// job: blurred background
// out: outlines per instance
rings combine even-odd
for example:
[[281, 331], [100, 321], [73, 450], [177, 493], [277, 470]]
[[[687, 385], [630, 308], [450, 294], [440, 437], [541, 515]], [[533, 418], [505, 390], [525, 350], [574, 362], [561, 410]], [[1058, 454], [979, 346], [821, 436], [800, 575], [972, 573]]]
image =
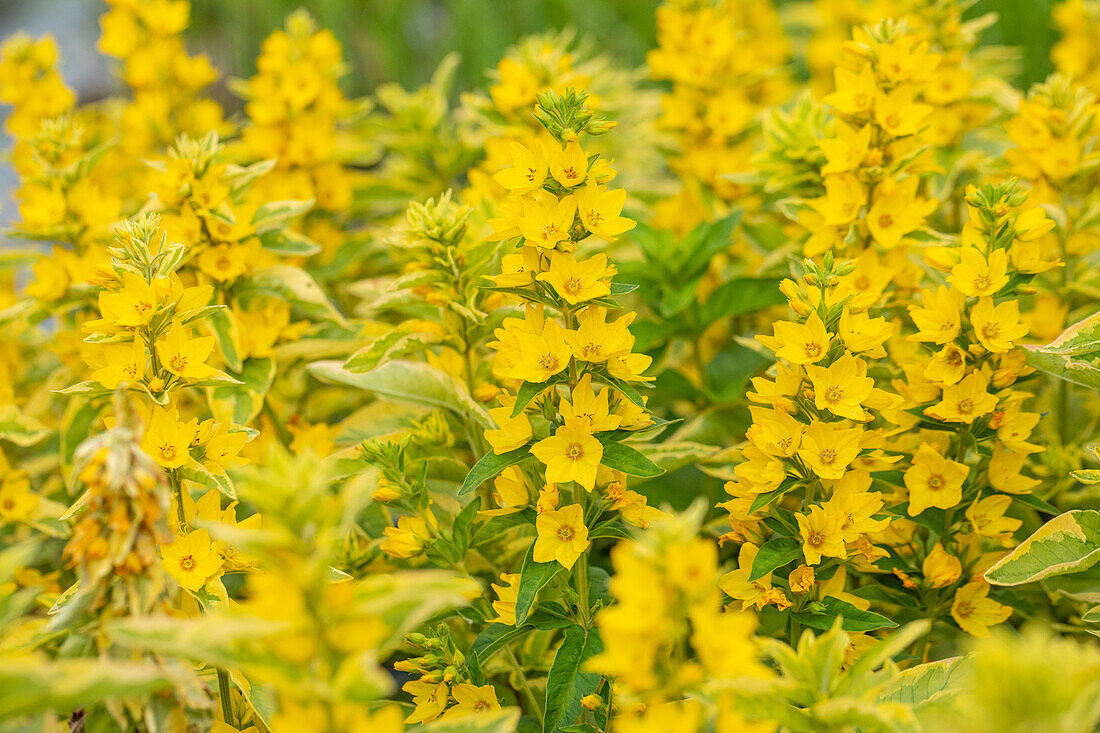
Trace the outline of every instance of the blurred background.
[[[426, 82], [442, 58], [453, 51], [462, 55], [456, 86], [460, 91], [485, 85], [485, 69], [495, 65], [509, 45], [526, 35], [552, 29], [573, 28], [594, 39], [626, 66], [642, 64], [646, 51], [655, 45], [654, 11], [659, 0], [192, 0], [191, 50], [207, 52], [226, 76], [250, 76], [261, 42], [291, 11], [303, 6], [338, 36], [353, 67], [345, 81], [345, 91], [352, 96], [370, 93], [380, 82], [395, 81], [412, 88]], [[85, 100], [111, 94], [107, 62], [95, 52], [99, 16], [105, 5], [98, 0], [0, 0], [0, 40], [21, 29], [36, 34], [50, 31], [58, 38], [64, 55], [62, 72]], [[1050, 71], [1049, 53], [1056, 36], [1050, 21], [1051, 0], [979, 0], [966, 14], [971, 17], [995, 10], [1001, 21], [983, 36], [984, 43], [1018, 46], [1024, 62], [1017, 84], [1024, 86], [1044, 78]], [[232, 110], [235, 101], [225, 90], [224, 79], [214, 93]], [[800, 3], [779, 1], [780, 6]]]

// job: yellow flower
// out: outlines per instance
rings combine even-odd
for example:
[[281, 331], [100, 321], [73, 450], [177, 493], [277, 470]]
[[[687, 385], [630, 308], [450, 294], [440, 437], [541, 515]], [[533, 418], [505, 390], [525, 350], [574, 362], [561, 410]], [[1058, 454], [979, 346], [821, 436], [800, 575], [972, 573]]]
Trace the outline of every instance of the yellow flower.
[[[752, 581], [748, 580], [759, 548], [751, 542], [745, 542], [739, 550], [737, 569], [727, 573], [720, 578], [719, 588], [732, 598], [741, 602], [740, 609], [745, 610], [754, 607], [759, 610], [764, 608], [773, 599], [767, 595], [772, 589], [771, 572]], [[783, 596], [787, 606], [791, 603]], [[782, 608], [781, 604], [775, 603], [778, 607]]]
[[858, 427], [850, 428], [843, 428], [836, 425], [814, 420], [804, 433], [798, 455], [818, 477], [826, 479], [838, 479], [842, 477], [851, 463], [859, 453], [862, 434], [862, 429]]
[[976, 500], [967, 508], [965, 515], [976, 533], [984, 537], [995, 538], [1005, 534], [1015, 532], [1022, 524], [1021, 520], [1003, 516], [1013, 501], [1011, 497], [1002, 495], [992, 495]]
[[854, 116], [869, 113], [874, 103], [878, 87], [873, 70], [870, 65], [863, 65], [859, 72], [839, 67], [834, 70], [834, 78], [836, 91], [824, 97], [822, 102], [831, 106], [843, 114]]
[[565, 424], [557, 429], [554, 435], [546, 438], [534, 444], [531, 449], [532, 454], [546, 465], [546, 480], [553, 483], [573, 481], [590, 491], [594, 488], [597, 469], [603, 454], [603, 446], [593, 435], [585, 423], [579, 419], [566, 419]]
[[223, 565], [223, 559], [216, 551], [206, 530], [202, 529], [193, 531], [169, 544], [162, 547], [162, 565], [169, 575], [184, 588], [193, 592], [200, 590], [208, 580], [216, 575]]
[[497, 287], [522, 287], [531, 283], [540, 270], [540, 257], [539, 250], [534, 247], [523, 247], [521, 252], [504, 255], [501, 262], [502, 274], [488, 277]]
[[176, 469], [191, 461], [189, 450], [198, 432], [197, 419], [193, 418], [185, 423], [179, 421], [175, 409], [170, 412], [159, 406], [154, 406], [148, 427], [141, 442], [141, 449], [149, 455], [162, 467], [168, 469]]
[[964, 299], [959, 292], [940, 285], [936, 291], [923, 290], [921, 294], [921, 306], [913, 305], [907, 306], [910, 315], [919, 332], [910, 336], [908, 340], [941, 344], [951, 342], [959, 335], [961, 327], [961, 309]]
[[846, 557], [845, 545], [841, 533], [842, 516], [834, 514], [829, 514], [820, 505], [813, 505], [808, 515], [798, 512], [795, 516], [803, 542], [803, 551], [807, 565], [819, 564], [823, 556], [842, 558]]
[[836, 131], [837, 137], [833, 139], [824, 139], [817, 141], [818, 146], [826, 156], [827, 164], [820, 169], [823, 175], [853, 171], [862, 166], [869, 153], [872, 129], [870, 125], [865, 125], [858, 131], [838, 120], [836, 124]]
[[461, 718], [467, 715], [491, 711], [501, 710], [493, 685], [489, 684], [481, 686], [477, 686], [467, 683], [458, 683], [452, 688], [451, 694], [457, 705], [449, 709], [443, 717], [445, 719]]
[[92, 378], [108, 389], [114, 389], [125, 383], [132, 386], [140, 382], [144, 376], [148, 359], [144, 345], [139, 339], [125, 344], [102, 344], [96, 360], [99, 365], [92, 374]]
[[891, 136], [897, 138], [917, 134], [926, 124], [926, 120], [933, 110], [931, 105], [913, 102], [914, 92], [911, 87], [901, 86], [888, 93], [880, 93], [875, 101], [875, 121]]
[[815, 404], [819, 410], [827, 410], [838, 416], [858, 421], [866, 420], [866, 414], [861, 405], [869, 397], [874, 386], [874, 380], [866, 375], [866, 363], [849, 354], [845, 354], [827, 368], [814, 365], [806, 366], [807, 374], [813, 384]]
[[925, 378], [939, 385], [943, 386], [956, 384], [966, 373], [967, 365], [967, 354], [956, 344], [952, 342], [947, 344], [938, 352], [934, 356], [927, 366], [924, 372]]
[[804, 324], [781, 321], [774, 323], [774, 337], [759, 336], [755, 337], [775, 352], [777, 357], [794, 364], [813, 364], [824, 358], [829, 349], [831, 338], [825, 327], [823, 322], [816, 312], [812, 312]]
[[588, 530], [584, 523], [582, 507], [578, 504], [572, 504], [559, 509], [540, 513], [536, 519], [537, 538], [534, 545], [533, 558], [536, 562], [558, 562], [567, 569], [571, 569], [577, 559], [590, 545], [588, 538]]
[[962, 570], [961, 563], [958, 558], [951, 555], [944, 550], [941, 543], [937, 542], [930, 553], [925, 558], [922, 565], [922, 574], [930, 584], [932, 588], [942, 588], [952, 584], [960, 578]]
[[934, 447], [926, 443], [920, 446], [914, 458], [912, 466], [904, 473], [904, 482], [909, 491], [909, 503], [907, 511], [910, 516], [916, 516], [929, 507], [948, 509], [957, 505], [961, 500], [961, 487], [969, 472], [968, 466], [946, 458]]
[[[495, 429], [487, 429], [484, 434], [496, 454], [502, 454], [520, 447], [529, 441], [533, 432], [528, 418], [522, 411], [517, 417], [511, 417], [513, 410], [512, 404], [507, 405], [489, 410], [490, 416], [499, 427]], [[514, 403], [514, 399], [509, 399], [508, 403]]]
[[607, 280], [614, 275], [614, 267], [608, 267], [606, 254], [598, 254], [579, 264], [572, 254], [556, 251], [551, 254], [551, 261], [549, 270], [538, 275], [536, 279], [551, 284], [560, 296], [572, 305], [608, 295], [610, 291]]
[[204, 451], [203, 463], [214, 472], [224, 472], [233, 466], [247, 463], [248, 459], [238, 455], [248, 441], [248, 435], [245, 431], [229, 432], [230, 425], [228, 421], [223, 421], [216, 424], [213, 431], [203, 443]]
[[518, 195], [541, 188], [546, 177], [548, 168], [543, 147], [541, 141], [536, 141], [533, 151], [516, 142], [510, 143], [509, 150], [513, 167], [504, 170], [493, 176], [494, 180], [506, 189]]
[[547, 317], [539, 335], [523, 332], [517, 334], [515, 348], [518, 353], [518, 357], [508, 376], [512, 378], [540, 384], [568, 367], [570, 354], [563, 331], [556, 320]]
[[215, 370], [204, 363], [215, 347], [215, 340], [213, 336], [190, 338], [184, 326], [178, 320], [156, 344], [156, 351], [162, 365], [168, 371], [184, 380], [193, 381], [202, 380], [214, 374]]
[[786, 458], [795, 454], [800, 446], [805, 426], [787, 412], [771, 409], [752, 406], [748, 408], [752, 417], [752, 424], [746, 432], [746, 437], [761, 451], [768, 455]]
[[576, 420], [582, 422], [591, 433], [614, 430], [619, 427], [622, 421], [622, 416], [610, 412], [609, 405], [610, 390], [606, 388], [597, 396], [591, 386], [592, 377], [589, 372], [583, 376], [571, 393], [571, 401], [562, 400], [560, 404], [560, 412], [565, 421]]
[[101, 291], [98, 300], [100, 311], [104, 319], [112, 325], [131, 328], [146, 325], [151, 320], [157, 309], [159, 301], [158, 287], [145, 281], [142, 277], [130, 272], [124, 272], [122, 276], [123, 287], [119, 292]]
[[432, 536], [423, 518], [407, 515], [399, 518], [396, 527], [384, 527], [383, 532], [385, 538], [378, 547], [389, 556], [399, 558], [410, 558], [420, 553], [431, 539]]
[[563, 150], [553, 144], [547, 152], [550, 173], [556, 181], [566, 188], [572, 188], [584, 182], [588, 174], [588, 159], [577, 141], [570, 141]]
[[993, 411], [997, 404], [997, 396], [987, 393], [987, 379], [981, 371], [974, 371], [956, 384], [945, 386], [939, 403], [925, 409], [924, 413], [936, 419], [948, 422], [960, 422], [970, 424], [976, 419]]
[[952, 267], [949, 282], [959, 291], [966, 296], [971, 297], [993, 296], [1008, 283], [1008, 258], [1004, 249], [993, 250], [987, 259], [976, 247], [965, 246], [961, 249], [959, 262]]
[[206, 248], [197, 259], [197, 263], [200, 270], [214, 280], [222, 283], [236, 279], [246, 274], [249, 269], [248, 257], [251, 251], [249, 247], [243, 245], [227, 244], [223, 244]]
[[884, 503], [881, 492], [865, 490], [871, 487], [871, 477], [869, 471], [849, 471], [835, 486], [832, 497], [824, 504], [825, 511], [831, 515], [837, 515], [842, 518], [840, 530], [843, 540], [847, 543], [857, 542], [863, 535], [883, 531], [890, 523], [890, 518], [874, 519], [882, 510]]
[[866, 199], [866, 193], [858, 178], [853, 173], [842, 173], [825, 176], [825, 182], [826, 195], [807, 202], [811, 208], [822, 216], [826, 225], [837, 227], [847, 225], [855, 219]]
[[1041, 482], [1023, 474], [1022, 470], [1027, 458], [1027, 454], [1020, 454], [1006, 450], [1004, 446], [999, 443], [994, 446], [988, 467], [988, 476], [990, 484], [999, 491], [1012, 494], [1021, 494], [1028, 493]]
[[576, 210], [576, 199], [572, 196], [567, 196], [556, 202], [552, 195], [548, 194], [535, 200], [529, 197], [523, 200], [523, 216], [518, 221], [519, 228], [528, 245], [543, 249], [553, 249], [560, 243], [568, 239], [574, 221]]
[[419, 680], [406, 682], [401, 689], [413, 697], [414, 711], [404, 719], [406, 724], [424, 723], [435, 719], [445, 710], [449, 695], [449, 689], [447, 684], [440, 682], [436, 683]]
[[0, 518], [4, 523], [20, 521], [26, 521], [31, 519], [41, 500], [40, 496], [31, 490], [29, 480], [25, 474], [21, 472], [7, 474], [0, 488]]
[[904, 235], [918, 229], [923, 225], [925, 217], [936, 209], [936, 201], [917, 198], [916, 190], [921, 178], [917, 176], [911, 176], [901, 183], [895, 185], [889, 177], [875, 189], [875, 200], [866, 217], [867, 226], [875, 240], [883, 247], [889, 249], [899, 245]]
[[588, 232], [607, 241], [613, 241], [621, 234], [634, 228], [637, 223], [633, 220], [619, 215], [626, 200], [626, 189], [609, 190], [589, 180], [585, 187], [577, 192], [577, 205], [582, 224]]
[[500, 623], [512, 626], [516, 625], [515, 608], [516, 600], [518, 596], [519, 584], [521, 577], [519, 573], [501, 573], [500, 578], [504, 585], [490, 584], [499, 599], [492, 602], [492, 608], [498, 614], [492, 623]]
[[515, 466], [508, 466], [494, 481], [494, 499], [500, 508], [492, 510], [482, 510], [478, 514], [488, 516], [501, 516], [515, 513], [522, 510], [529, 504], [530, 498], [527, 483], [521, 470]]
[[990, 588], [989, 584], [983, 581], [975, 581], [965, 585], [956, 592], [951, 609], [951, 615], [961, 628], [969, 634], [978, 637], [986, 637], [990, 636], [989, 627], [1002, 623], [1012, 615], [1012, 608], [987, 598]]
[[791, 592], [800, 595], [813, 591], [816, 581], [814, 570], [805, 564], [801, 564], [789, 574], [788, 581]]
[[971, 311], [970, 318], [974, 332], [982, 346], [988, 351], [995, 353], [1004, 353], [1014, 348], [1016, 342], [1024, 338], [1028, 332], [1028, 326], [1020, 321], [1019, 306], [1017, 300], [1008, 300], [995, 306], [992, 298], [982, 297]]
[[578, 360], [594, 363], [605, 361], [618, 352], [627, 351], [633, 346], [634, 338], [628, 329], [636, 314], [629, 313], [609, 323], [605, 322], [607, 310], [604, 306], [590, 306], [579, 315], [577, 331], [565, 331], [564, 337], [574, 355]]

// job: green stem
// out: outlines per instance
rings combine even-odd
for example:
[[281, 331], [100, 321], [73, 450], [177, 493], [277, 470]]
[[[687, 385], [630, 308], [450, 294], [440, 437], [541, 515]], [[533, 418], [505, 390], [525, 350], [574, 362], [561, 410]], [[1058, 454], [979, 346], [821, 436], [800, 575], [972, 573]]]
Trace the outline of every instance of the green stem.
[[175, 471], [172, 470], [168, 472], [168, 476], [171, 488], [176, 501], [177, 511], [177, 518], [181, 528], [186, 527], [187, 523], [183, 500], [182, 482], [179, 479]]
[[520, 690], [528, 705], [534, 712], [539, 722], [540, 728], [543, 724], [544, 717], [542, 709], [513, 651], [510, 646], [505, 645], [505, 650], [509, 660], [516, 674], [520, 681]]
[[232, 710], [231, 697], [231, 687], [228, 672], [221, 668], [217, 668], [217, 674], [219, 689], [220, 704], [224, 722], [237, 728], [238, 722]]

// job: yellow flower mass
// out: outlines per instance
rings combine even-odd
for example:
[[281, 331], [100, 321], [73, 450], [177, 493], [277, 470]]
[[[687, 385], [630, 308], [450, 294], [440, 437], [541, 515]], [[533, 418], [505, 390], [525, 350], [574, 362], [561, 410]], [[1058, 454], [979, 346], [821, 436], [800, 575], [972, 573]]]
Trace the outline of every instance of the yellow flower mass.
[[56, 34], [0, 33], [1, 178], [12, 183], [0, 269], [0, 729], [294, 733], [573, 731], [578, 733], [1094, 731], [1098, 726], [1100, 503], [1100, 1], [977, 4], [963, 0], [660, 0], [653, 2], [522, 3], [489, 18], [492, 3], [321, 3], [280, 18], [230, 2], [107, 0], [94, 13], [51, 17], [47, 3], [22, 3], [17, 18]]

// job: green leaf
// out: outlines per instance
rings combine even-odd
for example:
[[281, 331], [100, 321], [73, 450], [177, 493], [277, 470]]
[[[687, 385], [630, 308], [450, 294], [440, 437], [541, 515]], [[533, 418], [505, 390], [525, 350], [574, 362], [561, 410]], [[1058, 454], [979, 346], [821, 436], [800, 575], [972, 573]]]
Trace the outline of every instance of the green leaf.
[[277, 229], [260, 234], [260, 239], [264, 249], [281, 256], [309, 257], [320, 252], [322, 248], [320, 244], [300, 233], [289, 229]]
[[1100, 470], [1096, 469], [1085, 469], [1083, 470], [1071, 471], [1069, 474], [1082, 483], [1089, 484], [1095, 484], [1100, 483]]
[[780, 291], [779, 286], [781, 280], [777, 278], [737, 278], [726, 282], [710, 293], [700, 307], [698, 317], [701, 324], [706, 325], [720, 318], [752, 313], [774, 305], [785, 303], [787, 299]]
[[566, 726], [573, 724], [582, 711], [581, 700], [584, 696], [595, 693], [601, 678], [599, 674], [583, 671], [586, 661], [603, 650], [596, 628], [586, 629], [578, 625], [572, 625], [564, 629], [564, 639], [556, 654], [547, 677], [543, 733], [554, 733]]
[[442, 719], [407, 729], [411, 733], [512, 733], [517, 730], [520, 713], [518, 708], [507, 708], [500, 711], [482, 712], [472, 714], [453, 719]]
[[476, 498], [470, 501], [456, 517], [453, 523], [452, 536], [459, 558], [464, 558], [469, 547], [470, 535], [470, 526], [476, 517], [480, 508], [480, 500]]
[[541, 563], [533, 561], [534, 542], [525, 556], [521, 571], [520, 584], [517, 593], [515, 613], [517, 625], [522, 625], [527, 619], [535, 602], [538, 592], [544, 587], [560, 572], [565, 568], [558, 562]]
[[70, 395], [95, 396], [109, 394], [112, 390], [106, 388], [94, 381], [84, 381], [59, 390], [54, 390], [55, 394]]
[[555, 385], [569, 381], [569, 376], [567, 372], [562, 372], [541, 383], [524, 382], [517, 392], [513, 410], [511, 417], [518, 417], [530, 403], [534, 399], [547, 389]]
[[214, 474], [199, 463], [193, 462], [192, 464], [179, 468], [178, 473], [180, 477], [218, 490], [232, 500], [237, 500], [237, 494], [232, 481], [227, 474], [223, 473]]
[[634, 386], [627, 382], [612, 376], [605, 369], [599, 372], [599, 378], [621, 394], [628, 400], [638, 407], [645, 409], [645, 403], [640, 392]]
[[909, 705], [918, 706], [959, 687], [958, 680], [965, 668], [960, 657], [918, 665], [902, 671], [891, 677], [879, 691], [877, 699], [879, 703], [894, 702]]
[[223, 312], [227, 310], [228, 306], [220, 304], [205, 306], [187, 311], [178, 315], [177, 318], [184, 324], [188, 324], [208, 317], [217, 312]]
[[306, 200], [289, 200], [269, 202], [258, 207], [253, 215], [251, 223], [258, 231], [263, 231], [279, 225], [287, 220], [305, 214], [314, 206], [314, 199]]
[[443, 335], [439, 332], [423, 332], [415, 322], [405, 322], [395, 327], [366, 346], [358, 350], [345, 362], [344, 367], [349, 371], [356, 373], [368, 372], [383, 363], [423, 350], [428, 346], [442, 341]]
[[628, 539], [632, 537], [631, 531], [618, 520], [608, 520], [593, 527], [589, 534], [589, 539], [613, 538], [614, 539]]
[[140, 696], [171, 688], [171, 681], [164, 669], [152, 664], [121, 662], [105, 658], [63, 659], [48, 661], [35, 657], [8, 656], [0, 667], [0, 720], [49, 710], [70, 711], [105, 700]]
[[1040, 348], [1032, 346], [1023, 345], [1028, 365], [1069, 382], [1087, 387], [1093, 390], [1100, 390], [1100, 369], [1091, 363], [1077, 359], [1067, 355], [1045, 352]]
[[239, 425], [248, 425], [262, 410], [266, 395], [274, 381], [276, 373], [276, 365], [274, 359], [265, 358], [261, 359], [249, 359], [244, 363], [242, 372], [231, 375], [243, 384], [212, 387], [207, 389], [207, 396], [211, 411], [218, 420], [228, 420]]
[[227, 310], [218, 310], [207, 317], [207, 324], [216, 340], [227, 367], [230, 371], [239, 372], [244, 368], [237, 345], [239, 341], [235, 321]]
[[658, 476], [664, 473], [664, 469], [652, 461], [639, 451], [627, 445], [609, 440], [598, 434], [597, 437], [603, 445], [603, 455], [601, 459], [601, 464], [614, 470], [618, 470], [629, 475], [646, 478]]
[[500, 474], [503, 470], [524, 460], [530, 453], [530, 445], [525, 445], [502, 454], [490, 453], [486, 454], [475, 464], [467, 475], [458, 493], [460, 496], [473, 491], [487, 480]]
[[898, 624], [884, 616], [870, 611], [864, 611], [847, 602], [828, 595], [822, 601], [809, 604], [807, 610], [792, 614], [793, 618], [808, 627], [820, 630], [830, 630], [837, 618], [842, 616], [842, 627], [845, 631], [858, 632], [868, 632], [883, 628], [896, 628]]
[[752, 565], [749, 581], [756, 580], [793, 561], [802, 556], [802, 549], [801, 544], [797, 539], [785, 537], [778, 537], [770, 540], [760, 547]]
[[359, 374], [349, 371], [339, 361], [323, 361], [311, 363], [308, 368], [309, 372], [321, 381], [341, 384], [366, 390], [395, 401], [449, 410], [461, 417], [471, 417], [484, 428], [493, 428], [494, 424], [484, 407], [470, 396], [464, 387], [449, 375], [426, 363], [400, 360], [395, 360], [386, 363], [367, 373]]
[[1061, 575], [1085, 570], [1100, 561], [1100, 510], [1073, 510], [1056, 517], [1044, 525], [986, 572], [984, 577], [994, 585], [1013, 586], [1057, 575]]
[[529, 624], [524, 624], [513, 626], [501, 623], [492, 623], [487, 626], [474, 640], [470, 648], [471, 652], [476, 654], [481, 663], [485, 662], [506, 645], [532, 631], [534, 627]]
[[284, 264], [275, 264], [255, 272], [238, 286], [242, 291], [268, 294], [290, 302], [314, 317], [331, 320], [343, 325], [347, 322], [330, 301], [322, 288], [310, 274], [300, 268]]
[[25, 415], [14, 405], [6, 405], [0, 408], [0, 439], [14, 444], [21, 447], [27, 447], [37, 444], [50, 435], [51, 431], [35, 419]]
[[1035, 495], [1029, 494], [1017, 494], [1012, 496], [1013, 500], [1017, 502], [1038, 510], [1052, 516], [1059, 514], [1059, 510], [1048, 502]]

